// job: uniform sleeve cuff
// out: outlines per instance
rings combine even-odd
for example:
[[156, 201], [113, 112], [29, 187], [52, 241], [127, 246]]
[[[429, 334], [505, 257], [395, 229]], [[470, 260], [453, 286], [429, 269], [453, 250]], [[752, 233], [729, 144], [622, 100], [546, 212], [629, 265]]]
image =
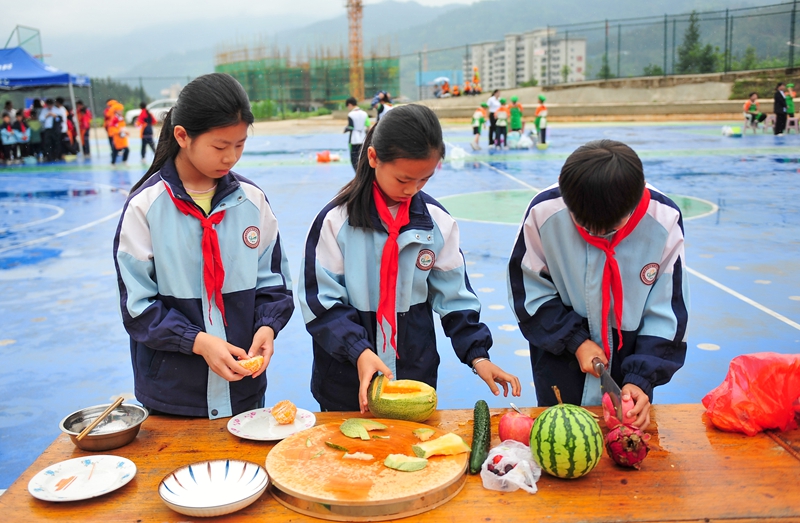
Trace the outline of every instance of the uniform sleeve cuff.
[[590, 338], [590, 333], [585, 327], [581, 326], [574, 334], [565, 344], [565, 348], [570, 354], [575, 354], [577, 350], [586, 340]]
[[195, 340], [197, 336], [201, 331], [201, 329], [195, 325], [191, 324], [187, 326], [179, 346], [179, 352], [187, 354], [193, 354], [193, 347]]
[[357, 364], [357, 360], [365, 350], [370, 350], [370, 342], [366, 339], [361, 339], [349, 347], [347, 349], [349, 359], [354, 366], [358, 365]]
[[649, 381], [642, 377], [638, 375], [634, 374], [627, 374], [624, 378], [623, 382], [623, 386], [628, 383], [635, 385], [641, 389], [649, 398], [652, 404], [653, 396], [653, 389], [652, 385]]
[[488, 350], [484, 347], [476, 347], [469, 350], [466, 356], [464, 363], [471, 367], [471, 363], [477, 358], [484, 358], [489, 359], [489, 354]]

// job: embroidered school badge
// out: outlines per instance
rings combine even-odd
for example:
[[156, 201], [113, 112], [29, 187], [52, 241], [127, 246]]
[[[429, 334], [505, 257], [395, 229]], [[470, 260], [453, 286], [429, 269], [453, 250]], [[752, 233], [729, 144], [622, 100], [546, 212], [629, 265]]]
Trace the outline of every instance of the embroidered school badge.
[[243, 233], [243, 240], [246, 245], [251, 248], [254, 249], [258, 247], [260, 243], [260, 232], [258, 227], [254, 226], [250, 226], [245, 229]]
[[658, 272], [660, 266], [656, 263], [650, 263], [643, 267], [640, 273], [640, 278], [642, 282], [646, 285], [651, 285], [655, 282]]
[[435, 262], [435, 256], [434, 252], [428, 249], [424, 249], [419, 252], [418, 257], [416, 263], [417, 268], [421, 270], [426, 271], [430, 270], [433, 266]]

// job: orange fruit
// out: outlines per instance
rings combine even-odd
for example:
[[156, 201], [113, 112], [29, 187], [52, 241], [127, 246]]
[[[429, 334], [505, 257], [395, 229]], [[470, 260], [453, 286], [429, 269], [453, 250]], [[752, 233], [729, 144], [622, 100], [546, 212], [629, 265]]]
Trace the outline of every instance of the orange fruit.
[[294, 422], [297, 409], [295, 405], [290, 400], [281, 400], [271, 409], [271, 413], [280, 424], [291, 424]]
[[244, 360], [239, 360], [238, 363], [243, 367], [255, 373], [262, 367], [263, 363], [263, 356], [256, 356], [256, 357]]

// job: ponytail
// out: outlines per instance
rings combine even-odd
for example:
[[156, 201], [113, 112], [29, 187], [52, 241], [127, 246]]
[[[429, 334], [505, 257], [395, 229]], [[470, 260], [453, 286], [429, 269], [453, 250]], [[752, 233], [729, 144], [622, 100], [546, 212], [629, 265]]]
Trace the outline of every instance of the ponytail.
[[445, 156], [445, 147], [440, 124], [434, 112], [426, 106], [411, 104], [394, 108], [382, 116], [379, 122], [369, 129], [363, 142], [354, 178], [341, 189], [332, 202], [337, 206], [346, 205], [350, 226], [371, 229], [371, 210], [374, 205], [372, 188], [375, 177], [375, 169], [369, 165], [368, 148], [373, 147], [380, 162], [389, 162], [399, 159], [425, 159], [436, 153], [443, 160]]
[[181, 150], [174, 135], [175, 125], [183, 126], [190, 138], [194, 138], [215, 128], [227, 127], [244, 122], [250, 125], [255, 121], [247, 95], [240, 83], [230, 75], [219, 73], [212, 73], [198, 77], [183, 88], [174, 107], [169, 111], [164, 119], [153, 162], [143, 177], [131, 189], [131, 193], [139, 189], [149, 177], [156, 173], [169, 161], [173, 160]]

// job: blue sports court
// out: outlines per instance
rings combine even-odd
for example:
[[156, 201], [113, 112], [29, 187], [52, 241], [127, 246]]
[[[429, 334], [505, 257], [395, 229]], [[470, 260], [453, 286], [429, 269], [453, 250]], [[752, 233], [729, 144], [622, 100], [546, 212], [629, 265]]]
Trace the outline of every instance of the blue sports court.
[[[684, 211], [691, 298], [689, 349], [685, 366], [668, 385], [655, 389], [656, 403], [699, 403], [703, 396], [722, 381], [731, 358], [744, 353], [767, 351], [800, 353], [800, 152], [800, 136], [747, 135], [742, 138], [723, 137], [719, 125], [658, 124], [554, 124], [547, 133], [550, 146], [546, 151], [485, 151], [470, 150], [471, 130], [464, 126], [447, 126], [448, 159], [424, 190], [443, 203], [458, 220], [471, 283], [483, 305], [482, 318], [494, 333], [493, 361], [520, 377], [525, 387], [517, 405], [535, 406], [527, 344], [519, 332], [507, 301], [506, 265], [523, 211], [536, 191], [555, 183], [563, 161], [579, 144], [606, 137], [628, 143], [643, 159], [647, 181], [675, 198]], [[132, 375], [127, 338], [119, 316], [111, 242], [128, 188], [140, 178], [147, 166], [137, 162], [138, 142], [132, 140], [131, 166], [108, 166], [108, 152], [102, 150], [93, 163], [0, 167], [0, 478], [0, 489], [5, 489], [59, 434], [58, 421], [80, 407], [105, 403], [123, 393], [132, 401]], [[264, 188], [279, 220], [296, 288], [306, 231], [315, 215], [353, 174], [349, 161], [318, 165], [315, 153], [326, 149], [347, 159], [345, 134], [307, 134], [251, 137], [236, 170]], [[267, 405], [285, 398], [310, 411], [319, 409], [310, 393], [311, 341], [298, 310], [276, 341], [276, 352], [268, 371]], [[456, 359], [448, 340], [440, 331], [439, 407], [471, 409], [477, 399], [486, 398], [491, 407], [508, 407], [507, 398], [491, 398], [487, 387]]]

